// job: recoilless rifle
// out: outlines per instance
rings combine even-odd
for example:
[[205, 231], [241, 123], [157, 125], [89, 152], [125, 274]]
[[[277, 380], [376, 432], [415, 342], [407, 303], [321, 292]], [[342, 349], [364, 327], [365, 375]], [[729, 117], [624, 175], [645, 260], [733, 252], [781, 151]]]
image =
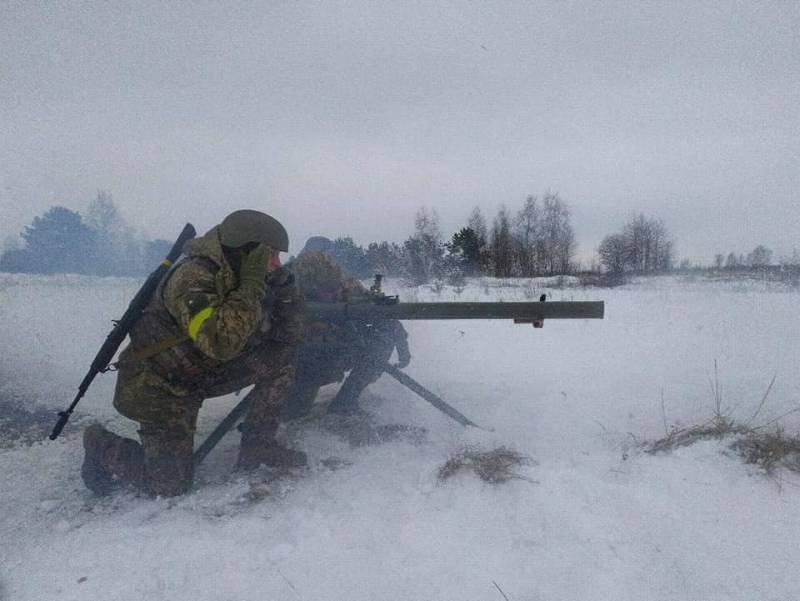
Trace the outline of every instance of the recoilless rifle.
[[382, 275], [376, 275], [368, 297], [361, 299], [339, 303], [307, 303], [309, 321], [328, 321], [357, 320], [369, 322], [388, 319], [405, 320], [453, 320], [476, 319], [513, 319], [515, 323], [522, 324], [528, 323], [541, 328], [545, 319], [602, 319], [604, 315], [604, 301], [568, 301], [546, 302], [543, 294], [537, 302], [400, 302], [399, 296], [387, 296], [381, 292]]
[[[410, 303], [400, 302], [399, 297], [385, 295], [382, 291], [382, 275], [377, 274], [367, 296], [338, 303], [306, 302], [306, 323], [329, 322], [340, 325], [355, 321], [368, 326], [377, 326], [384, 320], [510, 319], [519, 324], [531, 324], [536, 328], [542, 328], [545, 319], [602, 319], [604, 315], [604, 301], [575, 302], [571, 301], [546, 302], [546, 295], [541, 295], [538, 302], [482, 302]], [[464, 426], [481, 427], [391, 363], [382, 363], [378, 366], [386, 373], [414, 392], [447, 416]], [[194, 462], [197, 466], [246, 412], [248, 400], [242, 399], [198, 448], [194, 454]], [[375, 327], [376, 332], [380, 332], [381, 328]]]

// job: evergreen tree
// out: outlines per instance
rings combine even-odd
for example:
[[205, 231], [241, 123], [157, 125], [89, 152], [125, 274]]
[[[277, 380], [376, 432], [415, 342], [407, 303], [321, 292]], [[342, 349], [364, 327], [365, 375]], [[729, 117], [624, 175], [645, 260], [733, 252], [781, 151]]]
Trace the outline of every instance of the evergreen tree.
[[396, 243], [391, 243], [383, 241], [379, 243], [374, 242], [369, 244], [365, 252], [365, 257], [368, 267], [370, 275], [379, 273], [388, 277], [395, 277], [403, 274], [404, 256], [402, 247]]
[[21, 256], [17, 254], [18, 265], [25, 271], [31, 273], [91, 273], [94, 266], [92, 262], [96, 240], [94, 231], [83, 223], [81, 217], [78, 213], [61, 206], [51, 207], [44, 215], [35, 218], [30, 226], [26, 226], [22, 236], [26, 244]]
[[353, 276], [362, 279], [370, 276], [370, 271], [369, 266], [364, 249], [360, 246], [356, 245], [352, 238], [347, 237], [343, 238], [338, 238], [333, 241], [332, 247], [329, 253], [336, 263], [344, 270]]
[[447, 244], [448, 256], [451, 268], [460, 270], [467, 275], [473, 275], [479, 273], [481, 269], [482, 255], [482, 242], [475, 231], [468, 227], [464, 227], [453, 235], [451, 242]]

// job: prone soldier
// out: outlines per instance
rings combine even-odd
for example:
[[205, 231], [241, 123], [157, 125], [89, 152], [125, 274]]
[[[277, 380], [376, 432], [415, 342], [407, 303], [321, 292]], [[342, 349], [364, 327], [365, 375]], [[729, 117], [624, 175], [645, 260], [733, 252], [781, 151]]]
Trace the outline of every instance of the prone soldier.
[[[321, 386], [344, 381], [327, 409], [331, 413], [350, 414], [362, 412], [357, 400], [366, 387], [377, 381], [383, 372], [383, 367], [397, 349], [399, 367], [406, 367], [411, 359], [405, 330], [398, 320], [384, 320], [374, 324], [352, 322], [318, 321], [306, 323], [304, 339], [299, 351], [296, 381], [286, 411], [287, 418], [303, 417], [310, 411]], [[309, 238], [301, 254], [287, 265], [294, 275], [305, 301], [331, 303], [369, 297], [372, 293], [357, 280], [346, 276], [331, 256], [332, 243], [321, 235]]]

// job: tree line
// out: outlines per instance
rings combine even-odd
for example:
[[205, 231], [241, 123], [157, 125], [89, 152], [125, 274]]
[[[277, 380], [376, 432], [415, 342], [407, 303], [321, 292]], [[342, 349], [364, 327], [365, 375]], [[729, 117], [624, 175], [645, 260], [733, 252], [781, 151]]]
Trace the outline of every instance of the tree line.
[[[540, 197], [530, 195], [516, 209], [501, 205], [493, 218], [487, 220], [479, 207], [475, 207], [458, 230], [445, 238], [437, 211], [421, 207], [414, 216], [412, 233], [404, 242], [377, 241], [361, 246], [348, 237], [335, 238], [328, 253], [347, 271], [360, 278], [368, 278], [377, 273], [405, 279], [412, 284], [422, 284], [437, 280], [455, 283], [468, 276], [527, 277], [572, 274], [581, 269], [576, 259], [577, 247], [568, 204], [556, 192], [548, 192]], [[108, 192], [100, 191], [83, 215], [62, 206], [53, 207], [26, 226], [21, 234], [23, 244], [11, 244], [0, 256], [0, 271], [38, 273], [72, 273], [98, 275], [135, 276], [149, 273], [171, 247], [169, 241], [148, 239], [125, 221]], [[674, 241], [662, 220], [635, 213], [619, 230], [603, 237], [589, 271], [617, 274], [656, 274], [670, 271], [676, 264]], [[772, 263], [772, 250], [760, 244], [748, 254], [718, 253], [714, 258], [715, 268], [737, 268], [766, 266]], [[793, 264], [800, 264], [800, 257], [795, 250]], [[685, 260], [677, 265], [683, 268], [690, 266]]]
[[[473, 209], [464, 226], [447, 239], [443, 237], [438, 216], [434, 210], [420, 209], [415, 216], [414, 233], [402, 244], [385, 242], [369, 244], [366, 248], [357, 246], [349, 237], [334, 240], [330, 253], [347, 270], [362, 277], [377, 272], [408, 279], [411, 283], [418, 284], [440, 279], [459, 280], [465, 276], [488, 275], [501, 278], [547, 276], [573, 274], [580, 270], [576, 257], [577, 249], [569, 207], [557, 193], [548, 192], [541, 197], [528, 196], [520, 208], [514, 212], [502, 204], [490, 224], [477, 206]], [[674, 243], [664, 223], [637, 213], [618, 232], [605, 237], [597, 251], [597, 259], [589, 270], [616, 273], [656, 274], [669, 271], [674, 265]]]
[[169, 251], [172, 245], [167, 241], [160, 239], [150, 240], [128, 224], [121, 215], [108, 192], [101, 191], [91, 203], [84, 215], [62, 206], [54, 206], [42, 215], [36, 217], [21, 233], [24, 245], [11, 244], [0, 256], [0, 271], [49, 274], [58, 273], [71, 273], [107, 276], [136, 276], [150, 273]]
[[447, 238], [443, 234], [438, 213], [434, 210], [423, 207], [415, 214], [413, 233], [401, 244], [386, 241], [369, 243], [366, 247], [359, 246], [349, 237], [335, 239], [329, 253], [348, 272], [364, 278], [376, 273], [403, 278], [416, 285], [436, 280], [457, 281], [467, 276], [488, 275], [499, 277], [524, 277], [573, 273], [576, 268], [576, 244], [567, 204], [556, 193], [547, 193], [540, 199], [529, 195], [522, 207], [514, 213], [503, 204], [489, 225], [478, 206], [473, 209], [464, 226]]
[[[443, 234], [439, 217], [435, 210], [423, 207], [415, 214], [412, 234], [402, 243], [380, 241], [361, 246], [348, 237], [336, 238], [329, 252], [343, 268], [355, 276], [367, 278], [376, 273], [403, 278], [414, 284], [446, 279], [452, 281], [468, 276], [483, 274], [504, 277], [563, 274], [574, 272], [576, 245], [567, 204], [556, 193], [547, 193], [540, 199], [530, 195], [519, 210], [513, 213], [503, 205], [489, 224], [478, 207], [473, 210], [464, 226], [447, 239]], [[0, 271], [50, 274], [55, 273], [72, 273], [98, 275], [134, 276], [148, 273], [170, 249], [167, 240], [148, 240], [124, 220], [108, 192], [100, 191], [83, 215], [64, 206], [55, 206], [33, 220], [21, 233], [23, 244], [9, 245], [0, 256]]]

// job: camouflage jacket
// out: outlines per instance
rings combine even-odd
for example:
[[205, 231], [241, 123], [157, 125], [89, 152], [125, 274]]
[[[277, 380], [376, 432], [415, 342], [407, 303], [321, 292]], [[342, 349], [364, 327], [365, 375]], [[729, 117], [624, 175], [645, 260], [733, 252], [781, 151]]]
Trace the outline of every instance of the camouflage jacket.
[[[225, 257], [219, 240], [218, 229], [214, 228], [202, 237], [189, 241], [184, 248], [185, 258], [174, 267], [160, 284], [142, 316], [131, 331], [131, 344], [121, 358], [145, 361], [147, 367], [170, 383], [193, 388], [203, 388], [223, 378], [225, 364], [261, 342], [273, 327], [273, 321], [268, 313], [267, 297], [275, 301], [276, 293], [267, 294], [266, 287], [239, 287], [238, 276]], [[283, 303], [287, 294], [278, 294]]]
[[[365, 287], [356, 279], [346, 276], [342, 269], [326, 253], [314, 251], [302, 252], [287, 265], [295, 277], [299, 291], [305, 301], [330, 303], [351, 300], [370, 295]], [[323, 346], [338, 352], [355, 345], [359, 337], [353, 327], [327, 322], [310, 322], [305, 325], [304, 337], [306, 346]]]
[[301, 254], [290, 262], [287, 266], [295, 276], [299, 287], [305, 299], [311, 302], [342, 302], [349, 299], [368, 296], [369, 292], [359, 281], [354, 278], [346, 276], [340, 267], [327, 255], [321, 252], [309, 251]]

